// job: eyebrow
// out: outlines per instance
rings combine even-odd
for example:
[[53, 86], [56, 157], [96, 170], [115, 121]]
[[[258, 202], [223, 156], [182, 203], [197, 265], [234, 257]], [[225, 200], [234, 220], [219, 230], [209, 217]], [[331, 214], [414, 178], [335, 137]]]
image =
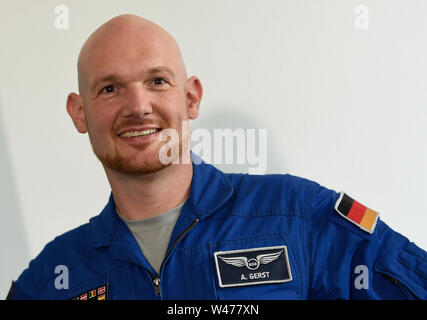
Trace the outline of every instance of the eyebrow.
[[[95, 80], [93, 85], [91, 87], [91, 92], [93, 92], [98, 85], [103, 82], [121, 82], [123, 78], [120, 75], [112, 73], [107, 75], [106, 75], [99, 78]], [[147, 70], [143, 72], [144, 74], [148, 75], [157, 74], [155, 73], [165, 72], [169, 73], [172, 78], [176, 77], [175, 76], [174, 72], [169, 68], [165, 66], [157, 66], [159, 67], [154, 67]]]

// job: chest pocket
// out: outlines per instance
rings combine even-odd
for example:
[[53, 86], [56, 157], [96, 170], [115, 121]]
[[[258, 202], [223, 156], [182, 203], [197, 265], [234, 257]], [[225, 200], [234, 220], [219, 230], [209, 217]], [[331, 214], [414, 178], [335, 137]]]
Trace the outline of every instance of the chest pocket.
[[258, 236], [226, 240], [182, 249], [183, 253], [185, 272], [186, 291], [188, 299], [218, 299], [223, 300], [236, 299], [302, 299], [303, 293], [301, 281], [300, 266], [296, 258], [295, 250], [288, 241], [285, 233], [272, 235]]

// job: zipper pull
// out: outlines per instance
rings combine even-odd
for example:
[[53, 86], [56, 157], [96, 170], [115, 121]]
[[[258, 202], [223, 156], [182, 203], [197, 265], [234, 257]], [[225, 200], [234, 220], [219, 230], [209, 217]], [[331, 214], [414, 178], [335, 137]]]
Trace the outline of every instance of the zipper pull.
[[160, 278], [155, 278], [153, 281], [155, 288], [155, 292], [157, 296], [159, 296], [161, 292], [160, 285]]
[[155, 293], [158, 297], [161, 293], [160, 280], [160, 276], [163, 266], [164, 263], [166, 259], [178, 242], [198, 223], [200, 219], [196, 218], [189, 227], [186, 228], [179, 236], [171, 246], [168, 251], [167, 251], [163, 260], [160, 266], [160, 269], [158, 273], [158, 277], [154, 279], [154, 275], [150, 272], [155, 288]]

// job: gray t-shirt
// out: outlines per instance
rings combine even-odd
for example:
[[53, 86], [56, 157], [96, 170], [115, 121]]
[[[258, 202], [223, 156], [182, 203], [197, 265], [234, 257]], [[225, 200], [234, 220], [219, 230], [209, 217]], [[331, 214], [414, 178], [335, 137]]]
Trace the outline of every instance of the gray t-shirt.
[[165, 256], [166, 250], [170, 240], [171, 234], [180, 214], [185, 201], [183, 203], [168, 211], [146, 219], [136, 220], [130, 220], [123, 218], [117, 210], [117, 213], [129, 228], [137, 242], [143, 254], [155, 271], [159, 273], [161, 264]]

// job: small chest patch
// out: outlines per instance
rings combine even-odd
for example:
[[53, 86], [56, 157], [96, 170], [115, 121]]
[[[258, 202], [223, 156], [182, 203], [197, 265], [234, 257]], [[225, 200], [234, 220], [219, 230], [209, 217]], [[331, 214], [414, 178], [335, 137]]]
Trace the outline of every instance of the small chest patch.
[[218, 279], [220, 287], [230, 287], [274, 283], [279, 283], [291, 281], [292, 279], [287, 250], [287, 246], [273, 246], [275, 247], [254, 248], [241, 250], [225, 251], [220, 251], [214, 253]]
[[356, 201], [343, 192], [342, 191], [335, 205], [335, 210], [343, 217], [349, 221], [356, 225], [363, 230], [371, 234], [374, 232], [375, 228], [379, 215], [379, 213], [370, 209]]
[[108, 283], [92, 289], [86, 292], [80, 294], [72, 299], [73, 300], [107, 300], [108, 298]]

